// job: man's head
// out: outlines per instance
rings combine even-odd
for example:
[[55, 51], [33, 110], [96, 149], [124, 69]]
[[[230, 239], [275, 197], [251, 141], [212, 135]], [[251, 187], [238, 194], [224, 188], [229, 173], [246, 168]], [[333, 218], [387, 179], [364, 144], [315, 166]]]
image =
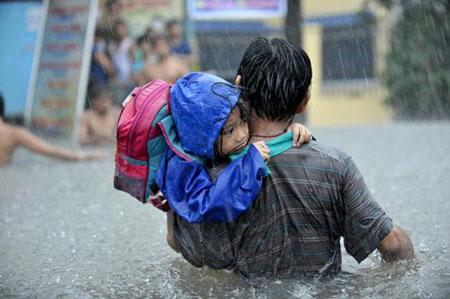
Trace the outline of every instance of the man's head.
[[237, 74], [240, 78], [239, 84], [244, 88], [243, 92], [244, 96], [250, 103], [252, 109], [256, 112], [258, 116], [271, 121], [282, 121], [292, 119], [296, 112], [299, 112], [304, 109], [309, 98], [309, 88], [311, 84], [312, 74], [311, 63], [307, 54], [299, 47], [295, 47], [287, 41], [282, 39], [276, 38], [270, 40], [264, 37], [258, 37], [246, 49], [240, 64]]
[[164, 58], [170, 55], [170, 47], [167, 40], [166, 36], [162, 34], [154, 33], [156, 34], [152, 34], [149, 40], [151, 48], [160, 58]]
[[3, 118], [4, 116], [4, 99], [2, 94], [0, 91], [0, 118]]
[[121, 2], [118, 0], [107, 0], [105, 4], [106, 12], [110, 14], [118, 15], [120, 13], [121, 7]]
[[128, 31], [127, 26], [124, 20], [120, 19], [117, 19], [113, 24], [113, 28], [114, 38], [118, 41], [122, 40], [123, 39], [128, 36]]
[[176, 39], [181, 38], [182, 34], [182, 28], [180, 22], [176, 19], [175, 19], [168, 21], [166, 24], [166, 31], [169, 37], [169, 38]]
[[103, 115], [107, 113], [112, 106], [113, 105], [111, 92], [103, 88], [99, 88], [96, 90], [92, 91], [91, 95], [91, 99], [92, 109], [97, 113], [101, 115]]

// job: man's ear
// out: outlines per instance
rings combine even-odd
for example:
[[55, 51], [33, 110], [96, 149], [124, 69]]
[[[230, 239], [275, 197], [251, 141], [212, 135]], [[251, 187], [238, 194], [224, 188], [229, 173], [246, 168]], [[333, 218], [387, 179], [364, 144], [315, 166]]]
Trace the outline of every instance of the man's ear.
[[241, 75], [237, 75], [235, 79], [235, 83], [238, 87], [240, 85], [241, 81]]
[[305, 98], [299, 106], [297, 107], [296, 112], [297, 113], [302, 113], [306, 110], [308, 102], [309, 102], [311, 95], [310, 89], [308, 89], [307, 94], [306, 93]]

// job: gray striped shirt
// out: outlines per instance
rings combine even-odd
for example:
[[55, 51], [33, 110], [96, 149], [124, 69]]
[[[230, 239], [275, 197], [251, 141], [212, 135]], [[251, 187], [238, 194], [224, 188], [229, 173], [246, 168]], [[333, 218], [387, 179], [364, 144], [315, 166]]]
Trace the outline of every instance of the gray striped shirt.
[[359, 171], [350, 156], [335, 148], [327, 147], [317, 142], [313, 141], [299, 148], [292, 148], [271, 160], [269, 164], [271, 175], [266, 177], [261, 190], [251, 210], [239, 217], [235, 222], [227, 223], [191, 224], [176, 216], [174, 222], [174, 236], [182, 255], [192, 264], [198, 267], [206, 266], [216, 269], [230, 269], [247, 278], [260, 277], [286, 277], [295, 275], [332, 274], [341, 271], [341, 260], [340, 237], [344, 237], [345, 250], [359, 262], [363, 260], [377, 247], [379, 243], [392, 229], [392, 221], [380, 207], [372, 197]]

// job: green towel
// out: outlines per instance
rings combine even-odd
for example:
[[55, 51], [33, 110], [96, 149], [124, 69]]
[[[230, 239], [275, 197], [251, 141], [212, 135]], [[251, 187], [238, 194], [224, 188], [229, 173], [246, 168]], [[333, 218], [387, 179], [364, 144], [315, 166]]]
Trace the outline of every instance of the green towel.
[[[283, 134], [273, 139], [266, 141], [266, 145], [267, 145], [270, 151], [270, 157], [272, 158], [286, 151], [292, 147], [293, 134], [291, 130], [288, 132]], [[230, 156], [231, 160], [234, 160], [246, 154], [248, 150], [250, 145], [243, 149], [244, 150], [238, 154]], [[266, 169], [267, 175], [271, 173], [269, 169], [266, 164]]]

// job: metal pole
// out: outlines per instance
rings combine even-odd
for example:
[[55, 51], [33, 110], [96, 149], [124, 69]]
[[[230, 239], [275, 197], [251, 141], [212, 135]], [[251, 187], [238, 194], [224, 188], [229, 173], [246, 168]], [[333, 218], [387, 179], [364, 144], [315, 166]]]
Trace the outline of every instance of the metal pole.
[[[287, 0], [287, 12], [285, 22], [285, 31], [286, 39], [294, 45], [298, 46], [302, 46], [302, 31], [301, 29], [303, 21], [302, 19], [301, 0]], [[307, 118], [306, 112], [300, 113], [302, 114], [297, 114], [295, 120], [296, 122], [305, 123]]]

